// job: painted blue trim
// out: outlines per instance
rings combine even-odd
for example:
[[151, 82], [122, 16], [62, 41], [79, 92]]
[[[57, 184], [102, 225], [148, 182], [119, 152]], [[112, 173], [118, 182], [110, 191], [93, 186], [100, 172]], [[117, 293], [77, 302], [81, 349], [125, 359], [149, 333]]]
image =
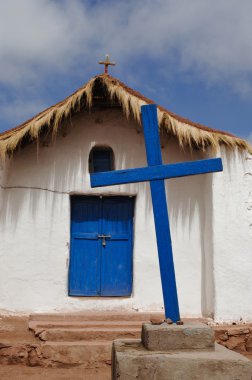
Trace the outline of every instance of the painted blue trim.
[[109, 186], [119, 184], [123, 184], [141, 182], [173, 178], [203, 174], [215, 172], [219, 172], [223, 170], [222, 164], [222, 160], [219, 158], [212, 159], [208, 159], [189, 162], [178, 163], [172, 164], [151, 166], [147, 167], [107, 172], [103, 172], [95, 173], [90, 175], [91, 187]]

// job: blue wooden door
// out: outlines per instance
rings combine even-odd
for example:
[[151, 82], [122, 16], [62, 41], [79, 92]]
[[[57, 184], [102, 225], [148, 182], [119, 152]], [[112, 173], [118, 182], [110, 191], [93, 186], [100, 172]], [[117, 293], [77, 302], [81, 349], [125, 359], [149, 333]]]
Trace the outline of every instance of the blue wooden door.
[[132, 287], [132, 254], [133, 242], [132, 238], [134, 199], [127, 197], [103, 197], [105, 198], [76, 196], [72, 197], [71, 218], [71, 244], [69, 278], [69, 295], [84, 296], [127, 296], [131, 295]]

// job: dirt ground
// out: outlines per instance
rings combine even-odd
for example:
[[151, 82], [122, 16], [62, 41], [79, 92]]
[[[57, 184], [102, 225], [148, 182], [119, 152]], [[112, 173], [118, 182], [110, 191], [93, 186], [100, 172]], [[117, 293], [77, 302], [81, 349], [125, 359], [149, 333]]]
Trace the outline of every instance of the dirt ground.
[[67, 380], [111, 380], [111, 372], [110, 368], [104, 368], [95, 370], [91, 369], [85, 369], [80, 367], [68, 368], [50, 368], [32, 367], [28, 367], [21, 365], [0, 365], [0, 379], [3, 380]]

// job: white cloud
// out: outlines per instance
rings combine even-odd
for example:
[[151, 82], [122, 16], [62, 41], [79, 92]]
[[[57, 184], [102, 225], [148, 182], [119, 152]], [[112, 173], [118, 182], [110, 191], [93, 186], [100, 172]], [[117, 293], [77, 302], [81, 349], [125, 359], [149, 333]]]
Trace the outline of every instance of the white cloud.
[[[0, 82], [17, 85], [18, 83], [23, 84], [24, 81], [33, 81], [46, 70], [65, 70], [76, 58], [80, 47], [81, 21], [87, 26], [88, 22], [86, 13], [82, 11], [81, 5], [74, 1], [70, 2], [71, 6], [69, 6], [63, 2], [59, 3], [47, 0], [8, 0], [8, 2], [0, 2], [0, 70]], [[90, 37], [85, 33], [87, 41]]]
[[9, 0], [0, 2], [0, 81], [16, 85], [28, 80], [35, 80], [47, 70], [64, 72], [70, 68], [94, 64], [95, 59], [108, 50], [116, 57], [122, 66], [142, 55], [163, 61], [164, 66], [171, 56], [176, 56], [178, 60], [177, 65], [184, 71], [197, 68], [198, 74], [211, 81], [224, 80], [232, 83], [237, 89], [250, 87], [247, 76], [252, 75], [252, 28], [251, 24], [252, 4], [251, 0], [243, 0], [242, 3], [235, 0], [218, 1], [214, 0], [185, 0], [127, 1], [107, 1], [94, 3], [87, 1], [74, 0], [70, 1], [36, 0]]
[[[247, 97], [252, 95], [252, 25], [251, 21], [252, 0], [239, 1], [235, 0], [147, 0], [143, 1], [135, 0], [124, 1], [120, 0], [95, 1], [73, 0], [9, 0], [0, 2], [0, 84], [12, 88], [20, 95], [21, 90], [27, 93], [39, 88], [39, 81], [45, 83], [48, 79], [48, 72], [51, 76], [61, 74], [69, 78], [70, 73], [83, 73], [83, 80], [87, 79], [85, 71], [93, 67], [98, 67], [95, 62], [108, 52], [118, 63], [117, 72], [123, 71], [132, 62], [141, 62], [138, 73], [151, 68], [144, 61], [149, 58], [157, 63], [160, 72], [168, 72], [174, 65], [181, 75], [194, 75], [208, 83], [225, 83], [235, 91]], [[44, 104], [43, 95], [36, 95], [35, 101], [23, 106], [36, 110], [39, 104]], [[25, 96], [15, 101], [21, 112]], [[4, 113], [8, 114], [8, 105]]]

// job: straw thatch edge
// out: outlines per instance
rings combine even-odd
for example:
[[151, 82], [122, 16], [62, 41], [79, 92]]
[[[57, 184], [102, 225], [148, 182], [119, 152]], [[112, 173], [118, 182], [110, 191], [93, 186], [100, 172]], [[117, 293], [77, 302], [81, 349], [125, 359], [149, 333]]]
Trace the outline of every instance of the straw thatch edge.
[[[85, 85], [64, 100], [45, 110], [19, 126], [10, 130], [0, 134], [0, 157], [5, 162], [6, 155], [14, 152], [26, 136], [30, 140], [37, 140], [43, 127], [47, 126], [51, 132], [52, 136], [56, 136], [60, 123], [67, 118], [71, 116], [71, 113], [80, 110], [84, 100], [85, 107], [92, 108], [93, 98], [93, 90], [96, 79], [99, 79], [105, 87], [111, 101], [117, 100], [122, 107], [123, 111], [128, 118], [131, 115], [141, 126], [141, 105], [155, 103], [151, 100], [146, 98], [139, 93], [127, 87], [123, 83], [109, 75], [104, 74], [93, 78]], [[229, 132], [218, 131], [190, 121], [179, 116], [167, 110], [162, 107], [158, 106], [158, 121], [160, 127], [178, 139], [179, 145], [183, 148], [187, 146], [193, 149], [205, 150], [209, 146], [216, 150], [220, 145], [224, 145], [232, 149], [236, 147], [242, 150], [246, 150], [252, 154], [252, 147], [247, 141], [230, 134]]]

